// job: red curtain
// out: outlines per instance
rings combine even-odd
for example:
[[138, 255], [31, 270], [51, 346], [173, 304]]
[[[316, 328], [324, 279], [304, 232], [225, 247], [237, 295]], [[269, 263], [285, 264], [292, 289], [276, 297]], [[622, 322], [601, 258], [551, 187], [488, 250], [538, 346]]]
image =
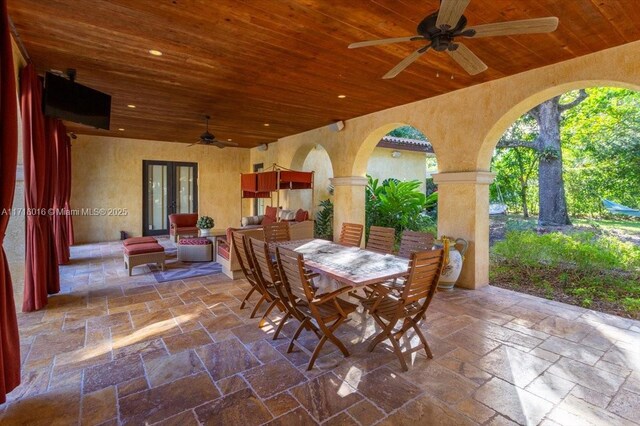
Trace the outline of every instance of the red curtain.
[[[9, 30], [6, 0], [0, 0], [0, 113], [0, 208], [4, 210], [11, 209], [13, 202], [17, 162], [18, 142], [18, 126], [16, 90], [12, 48]], [[1, 246], [3, 242], [9, 219], [9, 215], [0, 215], [0, 404], [4, 403], [6, 399], [5, 395], [20, 384], [20, 350], [18, 330], [11, 277], [5, 253]]]
[[266, 172], [257, 173], [257, 190], [260, 192], [269, 192], [276, 191], [278, 187], [278, 172], [274, 171]]
[[312, 188], [313, 176], [313, 172], [286, 171], [282, 170], [284, 171], [280, 171], [280, 182], [281, 188], [294, 189], [308, 189]]
[[68, 226], [65, 209], [68, 204], [70, 188], [68, 186], [70, 170], [68, 163], [68, 148], [70, 141], [66, 133], [66, 129], [61, 121], [57, 121], [53, 138], [56, 159], [55, 166], [56, 173], [53, 177], [55, 184], [55, 191], [53, 195], [55, 213], [53, 216], [53, 229], [55, 240], [55, 245], [58, 264], [64, 264], [68, 263], [70, 258], [67, 225]]
[[23, 141], [25, 204], [28, 214], [26, 220], [26, 259], [23, 310], [25, 312], [42, 309], [47, 303], [47, 293], [59, 291], [59, 281], [51, 218], [46, 210], [54, 205], [50, 182], [52, 182], [53, 146], [47, 142], [47, 134], [51, 132], [51, 121], [47, 121], [46, 128], [42, 108], [42, 84], [36, 73], [33, 64], [29, 64], [21, 72], [21, 100], [23, 131]]

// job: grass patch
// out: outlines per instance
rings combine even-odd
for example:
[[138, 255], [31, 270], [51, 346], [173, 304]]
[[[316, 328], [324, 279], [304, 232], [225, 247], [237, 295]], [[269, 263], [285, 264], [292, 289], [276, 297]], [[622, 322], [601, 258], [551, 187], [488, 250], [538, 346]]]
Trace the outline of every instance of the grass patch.
[[495, 285], [533, 294], [551, 299], [633, 318], [640, 318], [640, 247], [607, 235], [598, 235], [593, 232], [577, 232], [567, 235], [557, 232], [540, 235], [532, 231], [507, 231], [506, 239], [497, 243], [492, 247], [490, 276], [491, 282]]

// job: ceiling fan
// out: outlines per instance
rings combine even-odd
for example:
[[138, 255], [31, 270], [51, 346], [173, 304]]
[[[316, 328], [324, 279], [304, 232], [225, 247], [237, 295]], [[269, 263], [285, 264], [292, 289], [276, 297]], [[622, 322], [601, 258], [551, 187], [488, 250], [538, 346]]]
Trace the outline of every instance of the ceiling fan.
[[383, 76], [383, 79], [392, 79], [431, 48], [439, 52], [446, 51], [469, 75], [474, 75], [484, 71], [489, 67], [463, 44], [455, 39], [459, 37], [475, 38], [521, 34], [540, 33], [546, 33], [554, 31], [558, 25], [558, 17], [548, 17], [486, 24], [471, 27], [467, 27], [467, 19], [463, 14], [470, 0], [441, 0], [440, 9], [423, 19], [417, 27], [417, 35], [411, 36], [365, 41], [349, 44], [349, 49], [355, 48], [411, 41], [424, 41], [429, 44], [418, 49], [409, 55]]
[[229, 141], [223, 141], [216, 139], [214, 135], [209, 132], [208, 125], [211, 116], [206, 115], [205, 118], [206, 124], [206, 128], [205, 132], [201, 134], [199, 140], [194, 143], [189, 145], [189, 147], [196, 145], [208, 145], [215, 146], [221, 149], [227, 147], [237, 147], [238, 145], [237, 143]]

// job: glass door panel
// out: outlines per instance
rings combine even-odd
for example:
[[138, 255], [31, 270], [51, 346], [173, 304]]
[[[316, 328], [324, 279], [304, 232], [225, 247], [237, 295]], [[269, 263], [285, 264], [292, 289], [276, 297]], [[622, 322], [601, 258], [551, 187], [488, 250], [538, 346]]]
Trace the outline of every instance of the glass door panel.
[[168, 215], [175, 213], [197, 213], [197, 163], [185, 163], [144, 160], [143, 165], [143, 235], [165, 235], [169, 233], [169, 226]]

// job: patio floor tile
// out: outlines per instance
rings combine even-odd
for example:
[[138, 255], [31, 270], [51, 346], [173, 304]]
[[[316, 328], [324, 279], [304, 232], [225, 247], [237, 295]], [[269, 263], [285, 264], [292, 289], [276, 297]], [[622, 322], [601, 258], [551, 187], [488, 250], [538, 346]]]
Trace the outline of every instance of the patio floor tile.
[[[72, 264], [61, 267], [63, 293], [52, 296], [44, 311], [18, 314], [21, 342], [22, 384], [8, 395], [8, 402], [0, 405], [0, 424], [99, 424], [103, 426], [137, 424], [184, 426], [200, 424], [342, 425], [405, 424], [461, 425], [478, 423], [495, 426], [528, 423], [549, 426], [565, 425], [640, 424], [637, 408], [640, 404], [640, 322], [606, 315], [491, 286], [475, 291], [460, 290], [437, 293], [421, 327], [435, 356], [428, 360], [423, 349], [405, 357], [410, 371], [403, 372], [387, 341], [368, 353], [369, 342], [381, 330], [371, 318], [358, 309], [336, 333], [352, 354], [346, 358], [331, 344], [325, 345], [318, 365], [338, 365], [306, 371], [309, 354], [297, 347], [288, 355], [288, 342], [299, 323], [290, 320], [274, 342], [272, 324], [258, 329], [259, 318], [249, 318], [256, 296], [240, 311], [240, 301], [250, 286], [244, 279], [232, 281], [221, 274], [160, 283], [142, 267], [130, 278], [121, 265], [121, 243], [102, 243], [72, 247]], [[306, 331], [298, 341], [308, 349], [313, 349], [318, 337]], [[410, 334], [402, 342], [403, 347], [417, 345], [416, 335]]]

